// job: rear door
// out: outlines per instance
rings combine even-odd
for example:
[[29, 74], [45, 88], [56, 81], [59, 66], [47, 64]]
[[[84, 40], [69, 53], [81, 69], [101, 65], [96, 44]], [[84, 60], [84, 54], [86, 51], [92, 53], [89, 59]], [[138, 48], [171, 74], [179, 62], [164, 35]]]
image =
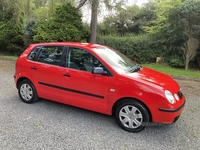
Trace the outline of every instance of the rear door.
[[65, 103], [83, 108], [100, 112], [105, 113], [107, 109], [108, 91], [108, 82], [110, 77], [106, 75], [93, 74], [91, 73], [93, 68], [97, 66], [102, 66], [101, 62], [96, 59], [92, 54], [85, 50], [77, 48], [70, 47], [68, 50], [66, 60], [66, 66], [62, 71], [63, 77], [62, 75], [61, 84], [63, 88], [62, 93], [62, 101]]
[[[39, 97], [52, 100], [59, 101], [61, 100], [61, 89], [60, 89], [62, 73], [61, 60], [62, 53], [64, 48], [63, 46], [42, 46], [44, 47], [40, 47], [39, 52], [35, 53], [38, 55], [29, 56], [28, 58], [30, 59], [30, 71], [36, 84], [38, 95]], [[34, 54], [34, 51], [31, 53]], [[36, 51], [38, 51], [37, 48]]]

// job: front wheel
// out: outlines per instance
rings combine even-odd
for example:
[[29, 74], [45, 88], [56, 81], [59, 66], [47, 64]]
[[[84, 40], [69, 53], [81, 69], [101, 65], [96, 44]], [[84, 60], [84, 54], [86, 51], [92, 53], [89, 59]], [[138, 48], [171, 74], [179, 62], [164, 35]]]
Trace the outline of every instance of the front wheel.
[[148, 110], [147, 109], [144, 105], [134, 100], [126, 100], [124, 101], [118, 105], [115, 111], [115, 118], [117, 122], [118, 125], [122, 128], [127, 131], [134, 132], [138, 132], [144, 129], [148, 124], [150, 119]]
[[19, 96], [23, 102], [28, 103], [32, 103], [37, 101], [38, 99], [37, 93], [34, 86], [29, 80], [25, 79], [26, 80], [21, 81], [18, 87], [18, 92]]

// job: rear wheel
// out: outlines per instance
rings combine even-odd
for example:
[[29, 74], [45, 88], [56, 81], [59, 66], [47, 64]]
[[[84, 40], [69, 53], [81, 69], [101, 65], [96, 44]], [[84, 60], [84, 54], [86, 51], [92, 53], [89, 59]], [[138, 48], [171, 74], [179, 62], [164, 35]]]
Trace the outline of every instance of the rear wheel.
[[136, 101], [129, 99], [131, 100], [126, 100], [119, 104], [116, 109], [115, 112], [115, 118], [117, 122], [118, 125], [122, 128], [127, 131], [134, 132], [138, 132], [144, 129], [148, 124], [150, 119], [148, 110], [147, 109], [144, 105]]
[[18, 92], [19, 96], [23, 102], [28, 103], [32, 103], [37, 101], [38, 99], [37, 93], [34, 86], [29, 80], [25, 79], [26, 80], [21, 81], [18, 87]]

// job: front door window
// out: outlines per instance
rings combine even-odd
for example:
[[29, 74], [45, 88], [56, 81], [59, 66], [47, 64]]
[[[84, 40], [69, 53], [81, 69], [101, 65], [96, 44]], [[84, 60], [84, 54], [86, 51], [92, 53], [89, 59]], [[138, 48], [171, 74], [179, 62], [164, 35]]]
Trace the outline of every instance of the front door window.
[[90, 53], [82, 49], [74, 48], [70, 47], [72, 48], [69, 48], [68, 52], [67, 63], [67, 67], [70, 68], [92, 72], [92, 70], [95, 68], [93, 67], [97, 67], [102, 65], [99, 60]]

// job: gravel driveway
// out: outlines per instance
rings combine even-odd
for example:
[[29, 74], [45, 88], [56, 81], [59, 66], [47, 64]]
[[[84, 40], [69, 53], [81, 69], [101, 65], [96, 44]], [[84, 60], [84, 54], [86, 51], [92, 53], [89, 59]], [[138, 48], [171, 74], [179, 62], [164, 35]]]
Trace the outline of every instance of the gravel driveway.
[[57, 103], [49, 101], [43, 100], [33, 104], [26, 104], [21, 101], [18, 96], [17, 90], [15, 86], [13, 78], [15, 61], [4, 60], [0, 59], [0, 146], [0, 150], [78, 150], [135, 150], [139, 149], [146, 150], [176, 150], [180, 149], [191, 150], [200, 150], [200, 82], [181, 80], [177, 80], [186, 96], [187, 101], [185, 109], [179, 120], [174, 125], [160, 125], [152, 124], [140, 133], [130, 133], [119, 128], [112, 117], [84, 110]]

